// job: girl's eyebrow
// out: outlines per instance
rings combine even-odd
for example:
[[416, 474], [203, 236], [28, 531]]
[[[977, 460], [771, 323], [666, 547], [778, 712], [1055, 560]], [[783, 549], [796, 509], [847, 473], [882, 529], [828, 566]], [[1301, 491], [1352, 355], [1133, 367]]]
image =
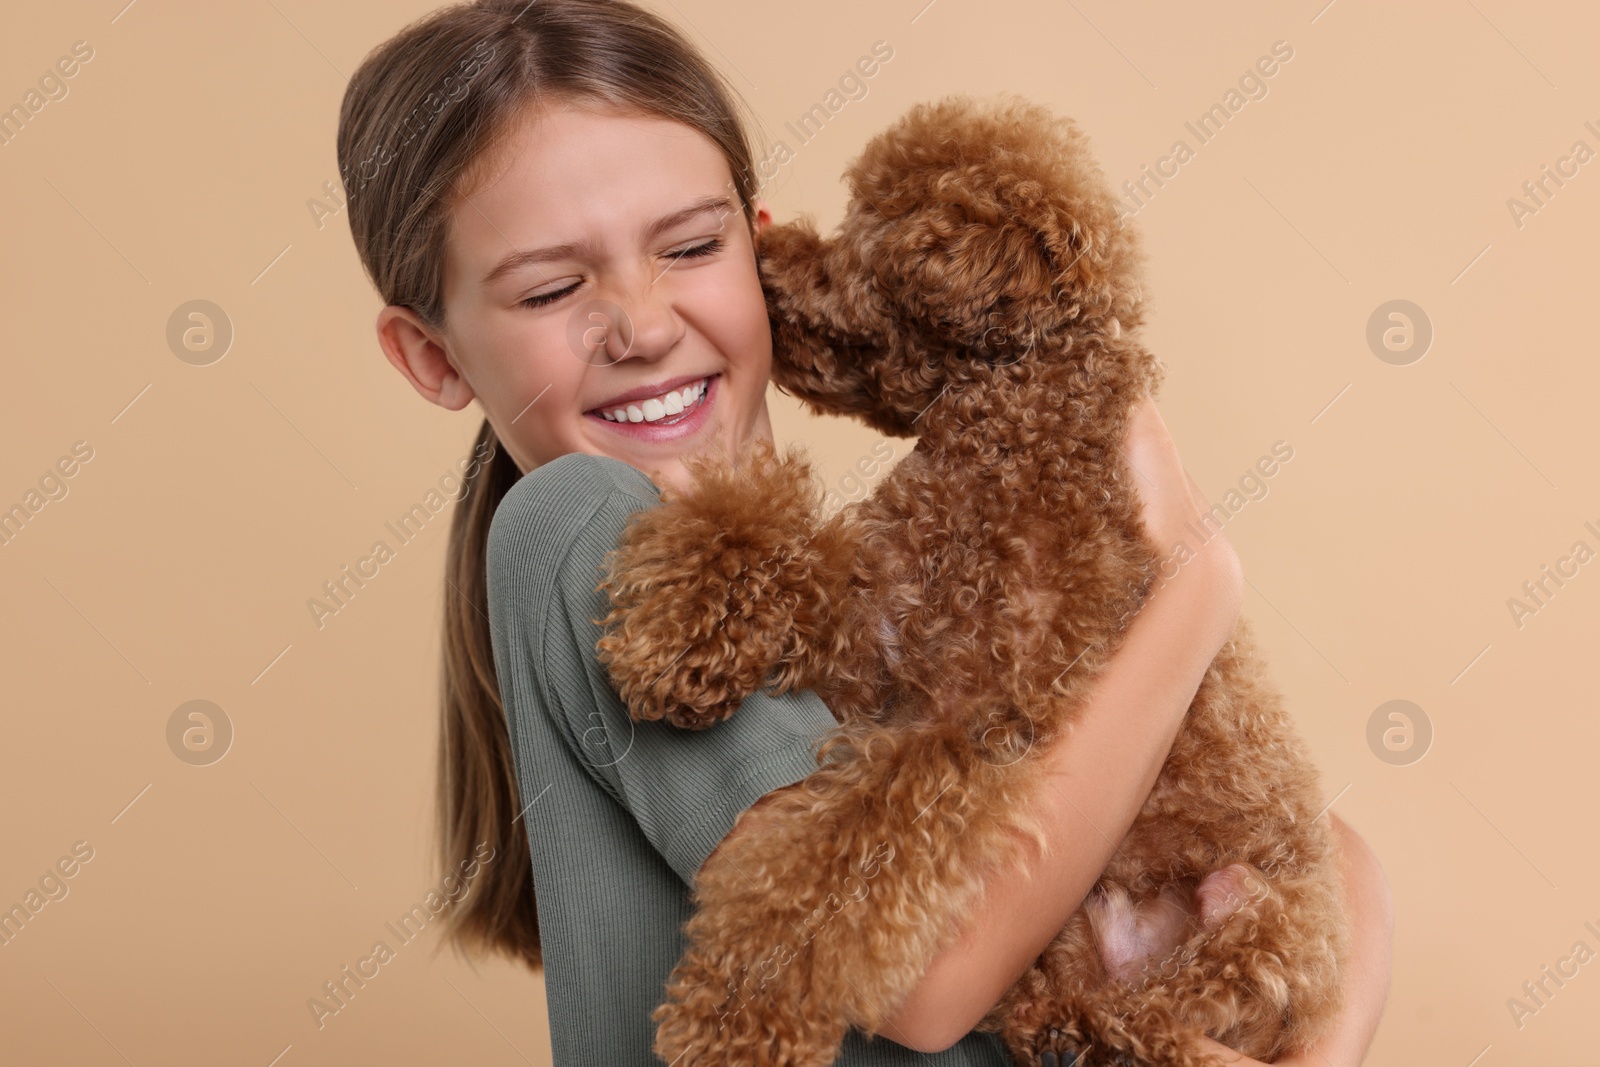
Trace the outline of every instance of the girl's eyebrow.
[[[596, 251], [586, 239], [541, 248], [515, 251], [508, 255], [483, 277], [481, 284], [487, 286], [509, 273], [534, 263], [580, 257]], [[680, 209], [658, 218], [646, 226], [643, 235], [647, 241], [703, 213], [715, 210], [723, 214], [731, 213], [732, 203], [727, 196], [714, 194], [703, 197]]]

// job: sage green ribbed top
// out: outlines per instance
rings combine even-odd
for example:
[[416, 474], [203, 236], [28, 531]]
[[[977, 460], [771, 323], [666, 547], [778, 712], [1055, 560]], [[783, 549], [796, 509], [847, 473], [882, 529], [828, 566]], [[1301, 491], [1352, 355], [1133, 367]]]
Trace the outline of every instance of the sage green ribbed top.
[[[660, 502], [657, 487], [639, 470], [614, 458], [572, 453], [540, 466], [513, 485], [493, 516], [487, 551], [487, 582], [495, 667], [506, 714], [532, 857], [555, 1065], [654, 1065], [652, 1011], [663, 999], [664, 982], [683, 951], [682, 927], [690, 915], [689, 888], [700, 865], [747, 807], [768, 792], [796, 782], [816, 768], [815, 744], [836, 724], [821, 699], [812, 692], [753, 696], [730, 718], [701, 732], [631, 720], [594, 652], [609, 601], [596, 587], [604, 554], [615, 547], [630, 514]], [[973, 1033], [944, 1054], [921, 1054], [883, 1038], [851, 1032], [836, 1063], [856, 1067], [991, 1065], [1002, 1067], [1010, 1062], [995, 1035]]]

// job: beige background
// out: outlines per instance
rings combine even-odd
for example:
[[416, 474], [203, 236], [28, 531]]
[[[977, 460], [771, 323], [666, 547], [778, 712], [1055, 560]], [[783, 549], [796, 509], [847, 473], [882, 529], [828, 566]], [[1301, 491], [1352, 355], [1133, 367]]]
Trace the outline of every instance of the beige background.
[[[0, 426], [0, 506], [10, 507], [78, 440], [94, 455], [0, 556], [5, 672], [0, 904], [17, 902], [77, 840], [95, 855], [0, 956], [8, 1064], [548, 1063], [542, 981], [499, 961], [472, 968], [435, 949], [437, 930], [405, 948], [319, 1033], [305, 1003], [430, 887], [437, 665], [446, 517], [441, 515], [319, 632], [305, 603], [465, 456], [479, 417], [426, 406], [380, 357], [371, 328], [378, 307], [339, 215], [319, 230], [307, 205], [336, 174], [333, 129], [346, 74], [427, 3], [100, 3], [18, 6], [0, 37], [0, 104], [18, 103], [55, 60], [86, 39], [95, 56], [0, 154], [6, 394]], [[1322, 767], [1326, 795], [1382, 856], [1398, 906], [1393, 992], [1369, 1064], [1574, 1063], [1593, 1042], [1600, 964], [1587, 964], [1519, 1027], [1507, 1001], [1582, 941], [1600, 951], [1600, 860], [1594, 851], [1595, 661], [1600, 565], [1588, 564], [1519, 629], [1506, 601], [1600, 526], [1593, 325], [1600, 162], [1590, 162], [1519, 228], [1506, 202], [1580, 141], [1600, 150], [1594, 7], [1479, 0], [1388, 5], [1347, 0], [1225, 5], [831, 0], [803, 5], [663, 0], [658, 7], [708, 49], [795, 157], [765, 190], [780, 219], [808, 209], [830, 228], [843, 210], [842, 164], [909, 104], [955, 91], [1015, 90], [1078, 118], [1115, 184], [1151, 165], [1279, 39], [1295, 56], [1136, 216], [1150, 249], [1151, 343], [1171, 367], [1160, 404], [1192, 474], [1217, 501], [1280, 439], [1295, 453], [1226, 527], [1250, 582], [1247, 606]], [[194, 698], [221, 705], [237, 731], [226, 759], [203, 768], [175, 759], [164, 733], [173, 709]], [[164, 339], [172, 310], [199, 297], [221, 305], [237, 334], [225, 359], [205, 368], [178, 361]], [[1426, 357], [1405, 367], [1380, 361], [1364, 338], [1369, 315], [1392, 298], [1419, 304], [1436, 330]], [[785, 128], [881, 38], [895, 55], [811, 144], [799, 149]], [[1392, 766], [1368, 748], [1367, 720], [1387, 700], [1415, 701], [1435, 732], [1424, 760]], [[868, 430], [799, 416], [778, 399], [780, 433], [811, 441], [836, 483], [877, 441]]]

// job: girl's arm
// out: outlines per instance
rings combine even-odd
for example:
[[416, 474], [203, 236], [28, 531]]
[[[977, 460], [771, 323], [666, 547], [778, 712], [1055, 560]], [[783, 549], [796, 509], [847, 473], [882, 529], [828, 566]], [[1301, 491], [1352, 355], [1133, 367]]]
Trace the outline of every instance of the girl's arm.
[[[1330, 813], [1339, 835], [1347, 914], [1352, 936], [1351, 952], [1345, 979], [1345, 1004], [1331, 1032], [1307, 1049], [1290, 1053], [1275, 1060], [1276, 1067], [1357, 1067], [1363, 1060], [1375, 1034], [1389, 990], [1392, 957], [1393, 903], [1387, 880], [1374, 852], [1350, 826]], [[1261, 1063], [1208, 1038], [1203, 1040], [1204, 1048], [1230, 1067], [1262, 1067]]]
[[1046, 761], [1044, 784], [1035, 797], [1050, 844], [1043, 855], [1027, 844], [1027, 877], [991, 878], [964, 934], [937, 955], [923, 979], [880, 1033], [921, 1052], [945, 1050], [968, 1033], [1027, 969], [1081, 905], [1145, 803], [1209, 665], [1234, 630], [1242, 604], [1243, 578], [1237, 554], [1219, 529], [1201, 544], [1191, 531], [1208, 529], [1209, 504], [1181, 464], [1177, 449], [1153, 401], [1145, 397], [1131, 413], [1122, 451], [1140, 499], [1144, 529], [1163, 560], [1184, 559], [1174, 577], [1168, 565], [1130, 625], [1121, 644], [1092, 685], [1090, 699], [1072, 728], [1039, 757]]
[[1051, 844], [1047, 855], [1030, 854], [1027, 877], [992, 878], [963, 936], [942, 951], [881, 1035], [928, 1053], [949, 1048], [972, 1030], [1061, 930], [1095, 884], [1150, 793], [1207, 668], [1236, 622], [1243, 578], [1232, 551], [1204, 554], [1186, 564], [1175, 578], [1155, 591], [1132, 621], [1124, 641], [1095, 682], [1090, 700], [1074, 727], [1040, 757], [1047, 761], [1046, 782], [1036, 799]]

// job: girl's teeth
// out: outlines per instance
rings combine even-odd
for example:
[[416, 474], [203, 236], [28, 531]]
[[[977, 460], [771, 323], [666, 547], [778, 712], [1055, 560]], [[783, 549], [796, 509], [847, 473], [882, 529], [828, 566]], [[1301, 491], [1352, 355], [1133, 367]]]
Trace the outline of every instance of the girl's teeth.
[[654, 422], [686, 411], [702, 399], [707, 389], [708, 379], [668, 393], [660, 398], [654, 398], [601, 413], [614, 422]]

